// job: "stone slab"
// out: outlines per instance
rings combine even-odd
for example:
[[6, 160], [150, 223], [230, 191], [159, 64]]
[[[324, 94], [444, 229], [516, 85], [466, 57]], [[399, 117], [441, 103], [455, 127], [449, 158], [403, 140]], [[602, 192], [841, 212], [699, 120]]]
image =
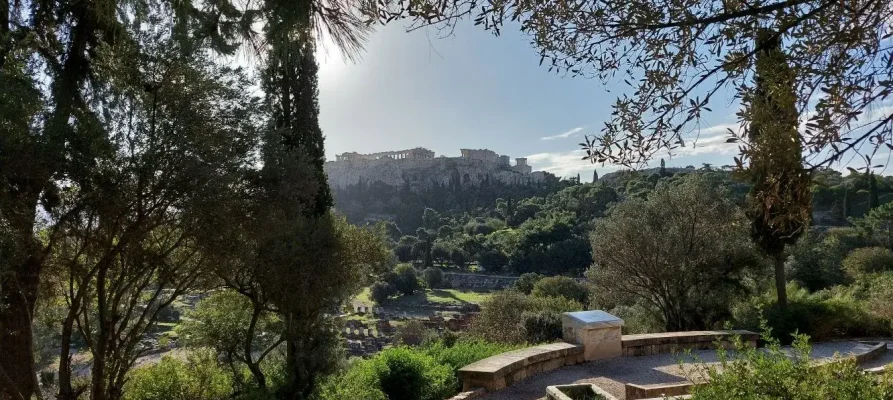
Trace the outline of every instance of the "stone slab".
[[619, 327], [623, 327], [623, 320], [602, 310], [592, 310], [588, 311], [567, 312], [562, 315], [562, 326], [571, 326], [577, 328], [586, 328], [595, 329], [600, 328]]

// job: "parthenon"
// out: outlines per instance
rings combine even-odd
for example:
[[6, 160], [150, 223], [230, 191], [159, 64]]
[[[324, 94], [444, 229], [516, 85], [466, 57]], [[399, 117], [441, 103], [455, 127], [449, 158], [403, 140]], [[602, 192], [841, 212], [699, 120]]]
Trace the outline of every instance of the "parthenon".
[[[466, 160], [476, 162], [491, 163], [498, 168], [511, 170], [525, 174], [530, 174], [533, 168], [527, 164], [527, 158], [515, 158], [515, 166], [511, 166], [509, 155], [500, 155], [493, 151], [488, 149], [460, 149], [460, 157], [446, 157], [442, 156], [436, 159], [437, 160]], [[422, 147], [417, 147], [411, 149], [363, 154], [356, 152], [346, 152], [336, 156], [336, 162], [358, 162], [388, 159], [393, 160], [435, 160], [435, 154], [435, 152]]]
[[433, 159], [435, 154], [434, 152], [421, 147], [411, 149], [394, 151], [381, 152], [368, 154], [362, 154], [355, 152], [346, 152], [336, 156], [336, 161], [378, 160], [379, 159], [388, 158], [397, 160], [400, 159], [412, 159], [416, 160], [423, 159]]

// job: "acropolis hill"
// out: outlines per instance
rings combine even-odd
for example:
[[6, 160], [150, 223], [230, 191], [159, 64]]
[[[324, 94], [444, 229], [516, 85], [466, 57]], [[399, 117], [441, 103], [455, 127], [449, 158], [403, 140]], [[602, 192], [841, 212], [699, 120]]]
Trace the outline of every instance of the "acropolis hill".
[[492, 150], [482, 149], [460, 149], [461, 156], [457, 157], [436, 156], [433, 151], [419, 147], [412, 149], [365, 154], [347, 152], [336, 156], [336, 161], [326, 162], [325, 167], [331, 187], [344, 188], [363, 182], [370, 185], [378, 181], [390, 186], [398, 186], [409, 185], [412, 190], [424, 190], [436, 185], [448, 186], [452, 185], [475, 186], [490, 179], [510, 184], [524, 184], [544, 181], [546, 174], [541, 171], [533, 172], [526, 158], [516, 158], [513, 166], [508, 155], [499, 155]]

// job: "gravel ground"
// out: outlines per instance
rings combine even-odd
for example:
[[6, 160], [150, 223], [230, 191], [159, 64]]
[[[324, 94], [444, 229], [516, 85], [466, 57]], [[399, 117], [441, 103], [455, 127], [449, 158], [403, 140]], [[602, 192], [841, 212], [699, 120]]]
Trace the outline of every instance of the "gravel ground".
[[[490, 400], [534, 400], [545, 399], [545, 386], [576, 383], [594, 383], [619, 399], [625, 399], [624, 387], [626, 383], [646, 384], [673, 383], [686, 381], [688, 377], [698, 378], [694, 367], [698, 364], [714, 365], [718, 361], [714, 350], [693, 351], [690, 355], [662, 355], [635, 357], [624, 357], [570, 366], [528, 378], [508, 388], [488, 394], [481, 399]], [[856, 342], [843, 341], [813, 344], [811, 357], [815, 359], [833, 357], [835, 353], [846, 354], [854, 354], [864, 352], [866, 347]], [[893, 348], [884, 355], [865, 364], [866, 368], [883, 365], [893, 362]]]

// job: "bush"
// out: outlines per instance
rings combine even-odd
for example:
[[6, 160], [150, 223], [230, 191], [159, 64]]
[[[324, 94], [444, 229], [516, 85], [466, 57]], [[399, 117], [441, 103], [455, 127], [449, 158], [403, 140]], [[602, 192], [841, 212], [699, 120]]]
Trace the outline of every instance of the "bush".
[[157, 364], [132, 370], [124, 388], [123, 400], [214, 400], [228, 398], [232, 393], [232, 376], [217, 364], [215, 353], [208, 351], [198, 351], [190, 353], [185, 362], [168, 356], [163, 357]]
[[521, 274], [514, 284], [513, 287], [520, 292], [526, 294], [531, 294], [535, 284], [540, 280], [544, 278], [544, 276], [540, 274], [530, 272], [532, 273], [527, 273]]
[[370, 360], [360, 361], [354, 364], [343, 374], [329, 378], [320, 388], [318, 398], [326, 400], [364, 399], [362, 400], [441, 400], [450, 396], [456, 392], [457, 382], [452, 367], [440, 364], [433, 357], [421, 351], [403, 347], [397, 347], [383, 351]]
[[851, 277], [855, 279], [868, 274], [893, 270], [893, 252], [888, 249], [880, 247], [867, 247], [856, 249], [849, 253], [843, 261], [842, 266], [843, 270]]
[[408, 320], [404, 325], [397, 326], [394, 337], [397, 343], [412, 346], [418, 346], [424, 343], [434, 340], [436, 337], [436, 332], [428, 328], [419, 320]]
[[[893, 273], [886, 273], [875, 276], [869, 283], [868, 307], [872, 314], [884, 320], [889, 324], [893, 323]], [[891, 330], [893, 330], [893, 325], [890, 326]]]
[[427, 288], [434, 289], [442, 287], [444, 277], [441, 269], [436, 267], [430, 267], [422, 270], [422, 280]]
[[397, 266], [393, 275], [393, 281], [389, 282], [396, 288], [396, 290], [405, 295], [410, 295], [420, 288], [416, 271], [410, 264], [401, 264]]
[[539, 297], [561, 297], [579, 302], [584, 305], [588, 304], [588, 290], [585, 285], [572, 278], [564, 276], [556, 276], [539, 279], [533, 286], [532, 295]]
[[509, 345], [478, 340], [460, 340], [451, 345], [442, 341], [436, 341], [423, 348], [424, 351], [435, 359], [439, 364], [448, 365], [453, 371], [457, 371], [464, 366], [485, 358], [516, 349], [518, 346]]
[[800, 239], [795, 246], [790, 247], [791, 257], [786, 267], [788, 276], [811, 291], [816, 291], [844, 283], [846, 277], [841, 268], [841, 262], [850, 249], [843, 248], [839, 240], [832, 236], [821, 237], [813, 232], [809, 232]]
[[532, 312], [526, 312], [521, 315], [528, 343], [541, 343], [550, 342], [562, 337], [562, 321], [561, 314], [547, 311], [536, 311]]
[[392, 284], [385, 282], [375, 282], [370, 288], [370, 297], [375, 303], [381, 304], [385, 302], [391, 296], [397, 293], [396, 288]]
[[551, 314], [558, 318], [565, 312], [582, 310], [582, 305], [576, 301], [560, 297], [542, 297], [528, 296], [516, 291], [511, 290], [496, 293], [482, 304], [482, 312], [473, 320], [470, 330], [470, 334], [478, 338], [491, 342], [514, 344], [529, 343], [554, 340], [561, 337], [560, 331], [553, 337], [544, 337], [543, 332], [549, 331], [538, 329], [528, 333], [525, 318], [525, 313], [536, 313]]
[[639, 304], [635, 304], [631, 306], [622, 305], [610, 309], [609, 313], [618, 317], [624, 321], [623, 328], [624, 334], [639, 334], [664, 332], [665, 327], [659, 316], [652, 310]]
[[793, 338], [793, 333], [805, 334], [818, 341], [846, 337], [885, 336], [889, 334], [889, 323], [870, 312], [867, 304], [846, 291], [822, 291], [812, 294], [794, 284], [788, 284], [788, 305], [784, 308], [777, 306], [774, 291], [752, 298], [746, 303], [737, 305], [733, 312], [735, 320], [739, 327], [752, 330], [759, 329], [761, 317], [765, 319], [774, 337], [784, 343], [789, 343]]
[[791, 357], [781, 350], [779, 342], [769, 335], [765, 335], [768, 351], [748, 348], [739, 343], [735, 357], [731, 359], [725, 351], [719, 350], [720, 364], [715, 366], [701, 366], [690, 372], [696, 378], [708, 378], [711, 383], [693, 388], [692, 400], [760, 399], [765, 398], [796, 400], [819, 400], [830, 399], [841, 400], [882, 399], [886, 400], [893, 399], [893, 378], [890, 374], [879, 379], [863, 373], [861, 369], [853, 359], [843, 359], [817, 368], [809, 359], [810, 350], [805, 336], [799, 335], [794, 342], [797, 357]]

